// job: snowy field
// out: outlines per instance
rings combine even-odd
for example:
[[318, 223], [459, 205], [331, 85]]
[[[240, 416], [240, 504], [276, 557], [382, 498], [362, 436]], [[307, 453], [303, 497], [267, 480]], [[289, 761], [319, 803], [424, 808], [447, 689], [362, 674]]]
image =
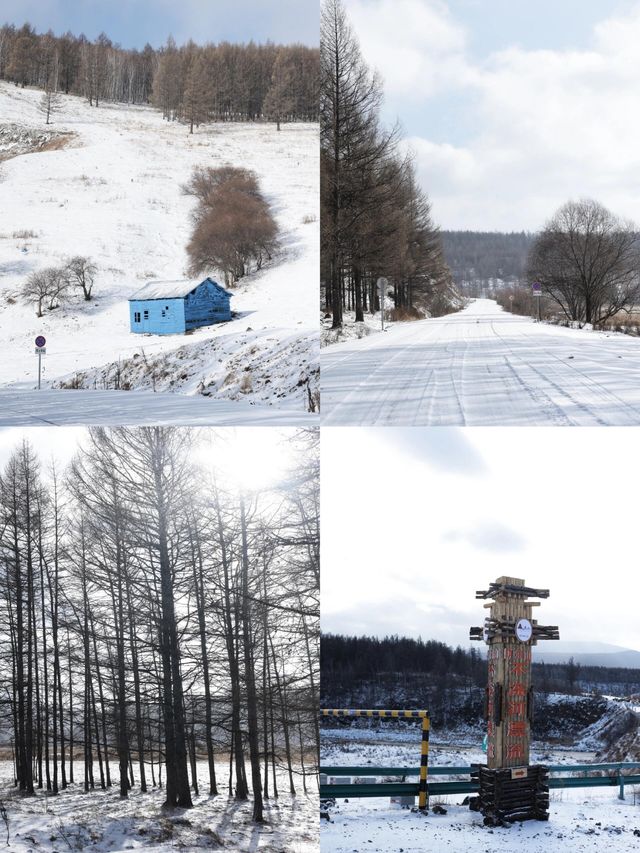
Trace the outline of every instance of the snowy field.
[[[287, 793], [286, 773], [282, 775], [280, 797], [265, 801], [265, 825], [257, 826], [251, 821], [251, 802], [237, 803], [224, 793], [212, 798], [206, 793], [194, 798], [194, 809], [162, 811], [163, 793], [159, 788], [142, 795], [135, 787], [126, 800], [120, 800], [117, 788], [85, 794], [81, 784], [77, 783], [55, 797], [47, 797], [41, 792], [30, 798], [21, 797], [12, 787], [12, 768], [10, 762], [0, 762], [1, 797], [7, 810], [9, 822], [9, 844], [5, 849], [21, 853], [40, 851], [60, 853], [66, 850], [83, 850], [110, 853], [127, 850], [142, 850], [154, 853], [176, 850], [190, 851], [223, 849], [252, 853], [315, 853], [318, 849], [318, 797], [314, 779], [308, 779], [309, 794], [300, 792], [294, 798]], [[201, 791], [207, 791], [208, 770], [205, 761], [198, 764]], [[0, 820], [0, 840], [6, 842], [6, 828]], [[82, 765], [78, 761], [75, 772], [81, 777]]]
[[[388, 798], [338, 800], [330, 810], [331, 822], [321, 821], [321, 850], [325, 853], [359, 853], [366, 850], [375, 853], [440, 853], [445, 850], [473, 853], [545, 853], [560, 849], [569, 853], [588, 853], [610, 849], [620, 853], [640, 850], [640, 794], [628, 786], [624, 802], [617, 799], [618, 788], [557, 789], [550, 791], [550, 819], [548, 823], [531, 821], [495, 829], [484, 827], [482, 816], [462, 804], [464, 794], [431, 799], [431, 806], [440, 802], [448, 812], [444, 815], [429, 813], [426, 817], [391, 804]], [[419, 764], [420, 736], [417, 726], [411, 739], [411, 732], [363, 732], [324, 730], [322, 734], [322, 765], [342, 765], [415, 766]], [[436, 745], [430, 751], [430, 764], [435, 765], [463, 766], [485, 760], [480, 748]], [[593, 760], [593, 753], [560, 752], [540, 746], [532, 751], [532, 762], [546, 761], [553, 764], [587, 762]], [[447, 776], [437, 776], [443, 782]]]
[[493, 300], [477, 299], [460, 312], [440, 318], [395, 325], [390, 331], [323, 348], [321, 358], [323, 423], [329, 425], [471, 425], [640, 425], [640, 340], [619, 334], [570, 329], [543, 324], [504, 312]]
[[[17, 389], [33, 389], [38, 375], [33, 339], [40, 333], [47, 337], [44, 380], [51, 385], [81, 380], [85, 388], [112, 388], [115, 369], [133, 387], [256, 402], [307, 411], [310, 393], [317, 396], [319, 341], [317, 314], [319, 251], [318, 196], [319, 166], [318, 125], [311, 124], [284, 125], [279, 134], [273, 125], [228, 123], [204, 126], [190, 136], [185, 126], [167, 122], [152, 108], [102, 103], [97, 110], [75, 96], [64, 97], [64, 110], [47, 130], [66, 134], [63, 147], [34, 145], [39, 133], [45, 131], [44, 120], [36, 108], [42, 93], [0, 82], [0, 126], [12, 126], [9, 142], [0, 136], [0, 159], [16, 151], [22, 152], [0, 164], [0, 384]], [[148, 280], [185, 278], [192, 199], [181, 192], [194, 167], [230, 165], [255, 170], [281, 230], [281, 255], [261, 271], [242, 281], [233, 292], [234, 320], [182, 336], [131, 335], [126, 298]], [[80, 297], [38, 319], [34, 307], [22, 304], [18, 291], [30, 272], [48, 266], [57, 266], [74, 254], [93, 257], [99, 268], [92, 303]], [[174, 404], [176, 395], [167, 396], [167, 407]]]

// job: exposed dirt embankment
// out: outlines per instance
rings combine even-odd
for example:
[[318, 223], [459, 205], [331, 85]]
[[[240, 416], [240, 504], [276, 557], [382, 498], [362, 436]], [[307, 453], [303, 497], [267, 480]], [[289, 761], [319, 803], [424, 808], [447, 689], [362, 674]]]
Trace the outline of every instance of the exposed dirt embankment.
[[25, 154], [62, 149], [68, 145], [75, 138], [76, 134], [69, 132], [61, 132], [46, 128], [31, 128], [13, 124], [1, 124], [0, 129], [0, 162]]
[[621, 761], [640, 761], [640, 702], [636, 696], [631, 701], [619, 703], [609, 703], [608, 711], [598, 728], [597, 734], [602, 745], [598, 753], [598, 758], [602, 761], [616, 762]]

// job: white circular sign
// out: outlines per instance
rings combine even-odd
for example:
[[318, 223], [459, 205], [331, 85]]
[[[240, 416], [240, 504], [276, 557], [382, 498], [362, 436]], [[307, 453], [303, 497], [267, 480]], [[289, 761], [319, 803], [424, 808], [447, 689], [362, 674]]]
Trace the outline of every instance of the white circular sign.
[[529, 620], [522, 618], [517, 621], [515, 629], [516, 637], [522, 642], [527, 642], [531, 639], [533, 631], [532, 630], [532, 626]]

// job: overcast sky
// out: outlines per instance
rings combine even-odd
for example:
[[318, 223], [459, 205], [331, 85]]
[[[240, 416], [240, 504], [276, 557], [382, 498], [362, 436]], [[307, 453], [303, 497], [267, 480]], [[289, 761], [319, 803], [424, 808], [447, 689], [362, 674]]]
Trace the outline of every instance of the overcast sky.
[[5, 21], [19, 25], [28, 20], [39, 31], [54, 30], [57, 34], [70, 30], [76, 34], [83, 33], [93, 40], [102, 30], [114, 41], [125, 47], [144, 47], [146, 41], [158, 48], [171, 33], [179, 44], [191, 39], [199, 43], [207, 41], [258, 42], [274, 41], [280, 43], [300, 42], [317, 47], [319, 40], [319, 0], [3, 0], [0, 4], [0, 23]]
[[640, 0], [537, 0], [533, 3], [504, 0], [344, 0], [367, 62], [381, 72], [385, 85], [385, 121], [400, 119], [416, 157], [420, 180], [434, 202], [434, 217], [445, 228], [536, 230], [569, 198], [595, 197], [621, 215], [640, 221], [640, 110], [637, 105], [640, 76]]
[[[559, 625], [561, 640], [572, 643], [606, 643], [640, 650], [639, 604], [640, 580], [636, 559], [637, 501], [632, 497], [640, 475], [637, 431], [621, 429], [363, 428], [323, 428], [322, 439], [322, 630], [373, 635], [399, 634], [469, 646], [468, 627], [483, 623], [485, 610], [474, 594], [502, 575], [524, 578], [528, 585], [550, 589], [551, 596], [537, 608], [540, 624]], [[550, 641], [545, 650], [555, 651]]]
[[[186, 428], [184, 432], [191, 432], [197, 440], [194, 447], [195, 461], [200, 468], [215, 463], [217, 475], [228, 486], [241, 489], [248, 493], [273, 486], [286, 475], [292, 463], [291, 448], [291, 437], [297, 431], [293, 428], [283, 428], [275, 427], [267, 429], [258, 427]], [[0, 428], [0, 473], [23, 440], [28, 441], [39, 458], [42, 473], [46, 475], [54, 460], [59, 475], [63, 474], [66, 467], [81, 446], [88, 444], [88, 429], [84, 427], [31, 427], [27, 428]]]

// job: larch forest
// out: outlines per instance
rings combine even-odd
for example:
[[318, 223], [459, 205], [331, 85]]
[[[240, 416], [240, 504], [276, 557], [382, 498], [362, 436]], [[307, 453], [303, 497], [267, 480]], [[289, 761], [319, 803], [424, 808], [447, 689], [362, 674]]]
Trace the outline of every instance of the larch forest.
[[[319, 495], [317, 430], [288, 430], [284, 438], [292, 461], [281, 482], [252, 492], [221, 477], [215, 460], [225, 453], [228, 431], [152, 427], [87, 430], [72, 460], [63, 469], [37, 454], [26, 438], [14, 448], [0, 476], [0, 587], [1, 721], [5, 758], [13, 760], [16, 789], [26, 795], [54, 795], [71, 785], [82, 786], [89, 797], [95, 789], [116, 788], [125, 799], [136, 785], [140, 792], [163, 789], [165, 809], [191, 808], [198, 793], [252, 801], [254, 822], [262, 822], [265, 799], [314, 790], [318, 761]], [[198, 791], [197, 762], [206, 762], [206, 791]]]
[[380, 311], [379, 277], [389, 281], [388, 295], [393, 299], [395, 320], [443, 315], [461, 306], [443, 255], [440, 235], [432, 215], [430, 199], [419, 185], [412, 157], [402, 152], [400, 127], [385, 128], [380, 118], [384, 87], [377, 73], [371, 71], [365, 62], [341, 0], [323, 0], [321, 16], [320, 128], [321, 132], [321, 276], [324, 310], [331, 319], [334, 330], [342, 326], [345, 312], [354, 312], [356, 322], [363, 321], [365, 312]]
[[81, 34], [76, 36], [70, 32], [57, 36], [51, 31], [39, 35], [28, 22], [21, 27], [6, 24], [0, 28], [0, 78], [21, 86], [33, 86], [43, 90], [49, 108], [55, 105], [50, 96], [57, 93], [81, 95], [97, 108], [104, 101], [154, 105], [166, 119], [184, 122], [193, 133], [193, 127], [208, 121], [254, 121], [266, 119], [279, 124], [284, 121], [317, 121], [319, 50], [302, 45], [248, 44], [227, 43], [198, 45], [191, 41], [179, 47], [171, 36], [162, 48], [156, 50], [148, 43], [142, 50], [121, 48], [103, 32], [93, 42]]

